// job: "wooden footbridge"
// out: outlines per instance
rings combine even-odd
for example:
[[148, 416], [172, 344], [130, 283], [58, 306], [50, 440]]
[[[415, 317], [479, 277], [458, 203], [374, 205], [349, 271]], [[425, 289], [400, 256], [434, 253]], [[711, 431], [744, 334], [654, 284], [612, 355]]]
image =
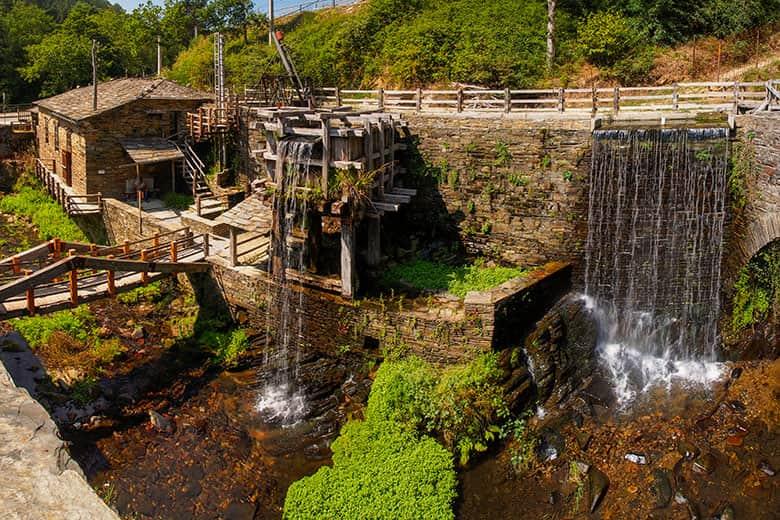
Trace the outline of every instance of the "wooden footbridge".
[[0, 261], [0, 320], [19, 316], [49, 313], [103, 297], [109, 297], [147, 283], [166, 274], [203, 272], [209, 270], [209, 264], [203, 261], [208, 254], [209, 244], [208, 235], [195, 235], [187, 228], [113, 246], [98, 246], [94, 244], [75, 243], [55, 239]]

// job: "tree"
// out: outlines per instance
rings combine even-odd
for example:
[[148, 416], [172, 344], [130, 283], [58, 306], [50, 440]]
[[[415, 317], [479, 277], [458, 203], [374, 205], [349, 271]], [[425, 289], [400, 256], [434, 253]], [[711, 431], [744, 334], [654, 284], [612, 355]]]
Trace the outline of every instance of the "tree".
[[3, 58], [0, 62], [0, 90], [6, 93], [8, 99], [18, 101], [29, 101], [37, 91], [37, 86], [25, 81], [19, 76], [17, 69], [25, 65], [26, 57], [25, 48], [41, 41], [46, 34], [50, 32], [54, 25], [54, 21], [43, 9], [20, 0], [16, 0], [5, 13], [0, 12], [0, 54]]
[[547, 64], [548, 72], [552, 70], [555, 57], [555, 18], [556, 0], [547, 0], [548, 11], [547, 18]]

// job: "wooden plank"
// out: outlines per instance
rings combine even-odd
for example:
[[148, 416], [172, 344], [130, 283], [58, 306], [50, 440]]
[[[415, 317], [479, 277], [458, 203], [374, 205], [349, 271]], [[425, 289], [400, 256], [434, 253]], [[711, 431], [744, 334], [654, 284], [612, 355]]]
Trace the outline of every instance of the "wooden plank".
[[[75, 257], [81, 259], [82, 267], [87, 268], [106, 270], [111, 270], [123, 272], [136, 272], [141, 273], [145, 271], [151, 273], [185, 273], [206, 272], [210, 268], [210, 264], [206, 262], [195, 261], [187, 262], [159, 262], [157, 261], [145, 262], [133, 260], [117, 259], [111, 259], [99, 257]], [[199, 250], [199, 256], [202, 256], [202, 250]]]
[[0, 287], [0, 301], [3, 301], [13, 296], [24, 293], [28, 290], [62, 275], [78, 266], [78, 257], [66, 257], [59, 261], [33, 273], [21, 279], [11, 282]]

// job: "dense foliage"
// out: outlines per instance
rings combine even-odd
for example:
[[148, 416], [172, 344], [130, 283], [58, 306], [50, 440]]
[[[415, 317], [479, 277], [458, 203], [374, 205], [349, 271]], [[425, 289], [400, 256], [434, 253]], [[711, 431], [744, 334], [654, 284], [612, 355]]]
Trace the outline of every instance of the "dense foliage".
[[768, 318], [770, 314], [774, 314], [776, 321], [780, 316], [780, 242], [775, 241], [757, 254], [740, 272], [734, 287], [734, 294], [732, 304], [732, 330], [736, 332]]
[[365, 421], [351, 421], [344, 426], [339, 437], [333, 444], [333, 467], [322, 467], [315, 474], [293, 483], [287, 491], [283, 517], [288, 520], [320, 518], [359, 519], [454, 519], [451, 503], [456, 495], [456, 479], [450, 454], [433, 439], [419, 435], [391, 421], [369, 419]]
[[485, 266], [483, 260], [478, 260], [474, 264], [458, 266], [418, 259], [395, 266], [388, 270], [383, 277], [383, 284], [392, 287], [402, 285], [412, 286], [418, 289], [437, 291], [447, 291], [454, 295], [463, 298], [469, 291], [481, 291], [493, 288], [513, 278], [527, 274], [526, 270], [519, 268], [495, 266]]
[[33, 224], [37, 226], [39, 235], [46, 240], [56, 237], [68, 241], [89, 242], [83, 231], [75, 224], [55, 201], [49, 197], [36, 180], [29, 176], [23, 176], [16, 185], [14, 193], [3, 196], [0, 200], [0, 211], [24, 216], [30, 218]]

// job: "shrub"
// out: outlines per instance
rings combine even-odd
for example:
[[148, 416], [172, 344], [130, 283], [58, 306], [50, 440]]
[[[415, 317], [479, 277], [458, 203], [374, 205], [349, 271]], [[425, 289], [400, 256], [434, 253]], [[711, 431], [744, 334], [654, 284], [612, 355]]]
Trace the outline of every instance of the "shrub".
[[586, 19], [581, 22], [578, 28], [578, 41], [584, 57], [592, 64], [605, 67], [613, 66], [620, 60], [629, 56], [638, 46], [643, 36], [633, 20], [616, 12], [608, 11], [591, 13]]
[[438, 436], [447, 448], [457, 453], [462, 464], [466, 464], [473, 452], [484, 451], [489, 443], [496, 438], [500, 431], [498, 424], [501, 418], [509, 414], [503, 399], [503, 391], [499, 383], [500, 373], [495, 354], [486, 354], [465, 365], [438, 370], [419, 358], [411, 357], [397, 361], [385, 361], [378, 370], [369, 398], [366, 415], [369, 420], [394, 421], [412, 430], [419, 430]]
[[234, 366], [237, 362], [239, 358], [249, 347], [249, 340], [246, 332], [242, 329], [237, 329], [225, 332], [209, 331], [203, 332], [199, 337], [199, 342], [212, 352], [214, 362], [224, 366]]
[[46, 240], [56, 237], [68, 241], [89, 242], [86, 236], [81, 230], [67, 215], [56, 202], [49, 197], [35, 180], [25, 176], [18, 182], [14, 193], [5, 196], [0, 199], [0, 211], [28, 217], [37, 228], [41, 237]]
[[766, 318], [770, 310], [774, 306], [776, 312], [780, 310], [780, 241], [776, 241], [757, 254], [740, 272], [734, 286], [734, 293], [732, 303], [731, 327], [735, 333]]
[[144, 286], [137, 287], [127, 292], [118, 295], [117, 300], [124, 304], [129, 305], [136, 304], [143, 301], [150, 302], [155, 302], [162, 298], [163, 294], [161, 281], [156, 281]]
[[168, 208], [180, 210], [185, 210], [189, 208], [194, 202], [193, 196], [173, 192], [169, 192], [163, 195], [162, 199], [164, 203]]
[[394, 422], [371, 419], [364, 421], [350, 421], [342, 429], [340, 437], [333, 443], [333, 467], [322, 467], [315, 474], [293, 483], [287, 491], [283, 517], [288, 520], [320, 518], [359, 519], [453, 519], [452, 503], [456, 495], [456, 478], [450, 454], [433, 439], [419, 436]]
[[14, 321], [14, 327], [25, 339], [31, 348], [35, 349], [48, 342], [55, 332], [66, 334], [76, 340], [85, 343], [91, 339], [91, 332], [96, 320], [87, 306], [80, 306], [75, 309], [56, 312], [48, 315], [20, 318]]

